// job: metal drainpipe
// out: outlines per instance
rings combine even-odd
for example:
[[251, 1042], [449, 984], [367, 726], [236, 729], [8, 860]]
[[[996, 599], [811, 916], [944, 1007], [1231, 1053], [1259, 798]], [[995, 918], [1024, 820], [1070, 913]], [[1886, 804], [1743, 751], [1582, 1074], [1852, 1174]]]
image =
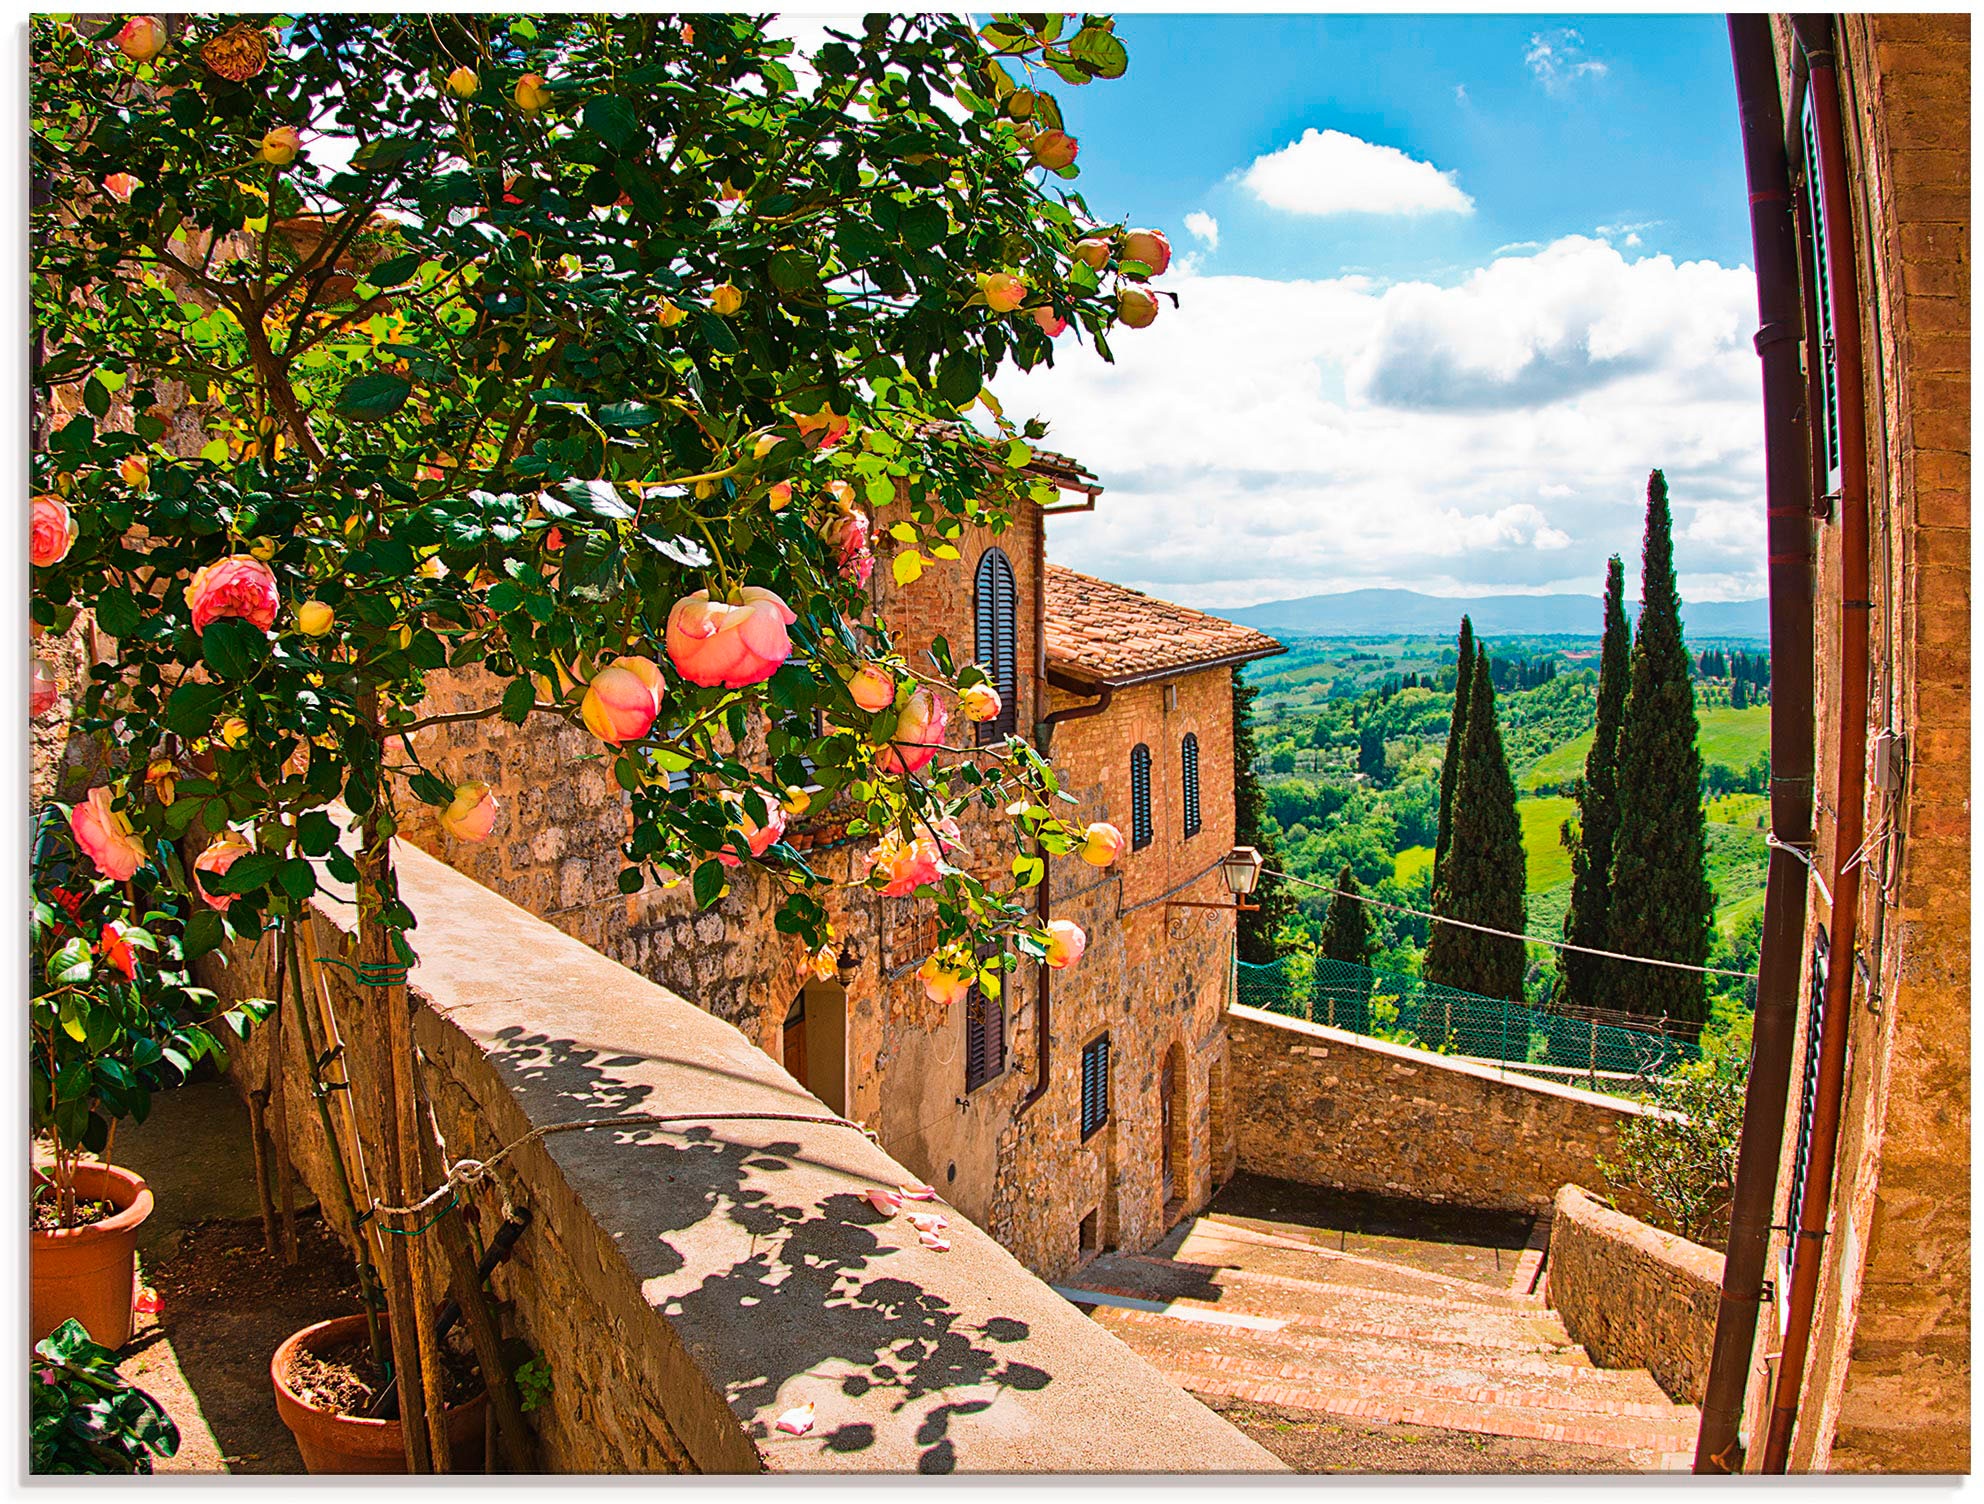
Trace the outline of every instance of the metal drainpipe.
[[1793, 1208], [1795, 1236], [1786, 1329], [1762, 1463], [1765, 1473], [1786, 1471], [1805, 1373], [1836, 1164], [1855, 963], [1861, 863], [1855, 859], [1863, 839], [1870, 604], [1866, 435], [1856, 262], [1830, 16], [1796, 16], [1792, 23], [1807, 60], [1818, 148], [1820, 197], [1828, 228], [1827, 259], [1833, 299], [1840, 452], [1840, 671], [1834, 837], [1831, 855], [1831, 940], [1806, 1181], [1801, 1206]]
[[[1798, 246], [1769, 17], [1745, 13], [1727, 18], [1742, 128], [1758, 283], [1759, 330], [1754, 341], [1761, 360], [1764, 410], [1771, 664], [1771, 830], [1788, 847], [1810, 845], [1814, 748], [1812, 716], [1812, 537], [1809, 450], [1798, 346], [1807, 326], [1801, 315]], [[1715, 1474], [1740, 1471], [1739, 1437], [1762, 1291], [1794, 1050], [1809, 872], [1792, 851], [1774, 847], [1770, 854], [1752, 1045], [1720, 1300], [1693, 1471]]]

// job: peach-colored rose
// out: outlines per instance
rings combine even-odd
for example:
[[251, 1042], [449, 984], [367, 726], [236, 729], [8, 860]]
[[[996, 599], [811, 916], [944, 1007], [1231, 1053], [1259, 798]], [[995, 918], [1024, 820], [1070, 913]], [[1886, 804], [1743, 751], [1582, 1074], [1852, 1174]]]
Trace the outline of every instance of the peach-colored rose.
[[879, 664], [869, 663], [861, 666], [847, 681], [849, 690], [855, 702], [862, 710], [872, 713], [881, 711], [893, 704], [896, 692], [896, 682], [894, 676]]
[[866, 513], [858, 508], [849, 507], [836, 511], [819, 529], [820, 538], [834, 554], [843, 572], [868, 549], [873, 527]]
[[865, 856], [866, 876], [882, 873], [886, 880], [880, 891], [885, 896], [906, 897], [920, 887], [937, 882], [941, 875], [941, 855], [939, 841], [926, 837], [906, 841], [899, 832], [891, 831], [882, 836]]
[[127, 456], [119, 465], [119, 478], [130, 489], [142, 491], [149, 488], [149, 462], [143, 455]]
[[1079, 850], [1080, 857], [1090, 865], [1100, 868], [1107, 868], [1119, 857], [1125, 846], [1125, 838], [1118, 828], [1107, 822], [1093, 822], [1086, 827], [1084, 843]]
[[287, 126], [279, 126], [266, 133], [261, 143], [259, 154], [262, 161], [277, 166], [285, 166], [294, 161], [302, 145], [300, 136], [296, 130]]
[[[748, 799], [742, 792], [726, 790], [718, 796], [733, 808], [733, 819], [745, 836], [750, 853], [755, 859], [761, 856], [783, 836], [786, 826], [786, 815], [779, 801], [769, 791], [754, 789]], [[717, 853], [718, 860], [725, 866], [734, 868], [741, 865], [741, 859], [732, 852], [725, 850]], [[760, 807], [760, 801], [770, 810], [767, 819], [761, 826], [752, 812]]]
[[52, 566], [66, 557], [78, 535], [78, 527], [65, 501], [53, 494], [43, 494], [33, 498], [31, 505], [30, 544], [30, 561], [37, 567]]
[[1052, 969], [1067, 969], [1079, 963], [1085, 951], [1087, 939], [1084, 931], [1072, 921], [1057, 918], [1047, 925], [1045, 963]]
[[959, 696], [959, 704], [967, 720], [974, 722], [982, 722], [996, 719], [1004, 706], [997, 688], [987, 683], [979, 683], [962, 690]]
[[59, 685], [54, 668], [46, 659], [33, 657], [30, 667], [30, 708], [31, 718], [38, 718], [54, 704], [59, 695]]
[[979, 274], [978, 284], [987, 307], [996, 313], [1006, 313], [1017, 309], [1025, 299], [1028, 288], [1022, 278], [1006, 273]]
[[265, 563], [248, 555], [233, 555], [209, 564], [195, 573], [185, 593], [195, 631], [202, 632], [215, 620], [226, 617], [244, 619], [265, 631], [273, 625], [280, 603], [274, 574]]
[[130, 878], [149, 856], [147, 844], [134, 834], [130, 821], [112, 807], [112, 793], [108, 787], [100, 786], [91, 790], [87, 799], [73, 806], [70, 813], [71, 830], [79, 846], [104, 876], [120, 881]]
[[102, 185], [105, 190], [120, 201], [128, 201], [132, 194], [140, 185], [140, 181], [131, 174], [124, 172], [107, 175], [102, 181]]
[[541, 74], [527, 73], [519, 78], [514, 93], [514, 99], [519, 109], [527, 114], [534, 115], [551, 103], [552, 97]]
[[775, 512], [781, 511], [791, 502], [793, 495], [793, 487], [790, 482], [778, 482], [768, 488], [767, 497], [770, 509]]
[[851, 418], [836, 414], [829, 408], [822, 408], [817, 414], [796, 416], [795, 423], [801, 438], [811, 447], [818, 450], [830, 449], [841, 440], [849, 430]]
[[945, 708], [934, 692], [926, 686], [918, 686], [910, 695], [900, 715], [891, 743], [876, 758], [875, 768], [886, 773], [913, 773], [932, 761], [947, 730], [948, 720]]
[[1117, 300], [1119, 320], [1129, 327], [1139, 329], [1147, 327], [1155, 320], [1159, 309], [1158, 299], [1146, 289], [1136, 286], [1128, 286], [1120, 289]]
[[936, 955], [931, 955], [919, 969], [916, 976], [924, 983], [927, 996], [935, 1003], [948, 1007], [963, 1001], [971, 989], [972, 977], [970, 973], [954, 970], [944, 965]]
[[659, 715], [665, 684], [657, 664], [644, 657], [622, 655], [594, 675], [581, 702], [581, 716], [589, 730], [601, 740], [617, 746], [643, 737]]
[[448, 76], [446, 81], [449, 91], [457, 97], [464, 99], [473, 97], [479, 89], [479, 77], [474, 70], [464, 65], [456, 68]]
[[1067, 329], [1069, 320], [1057, 313], [1051, 306], [1043, 306], [1032, 310], [1032, 316], [1035, 322], [1049, 338], [1057, 337]]
[[239, 858], [253, 849], [240, 832], [229, 828], [209, 844], [194, 861], [194, 884], [200, 896], [209, 907], [221, 911], [227, 910], [236, 895], [210, 892], [199, 882], [199, 873], [206, 873], [218, 876], [226, 873]]
[[706, 687], [740, 688], [766, 681], [792, 653], [786, 627], [798, 619], [780, 596], [765, 588], [744, 587], [733, 602], [713, 600], [708, 590], [700, 590], [678, 601], [670, 612], [665, 634], [666, 651], [674, 667], [690, 682]]
[[727, 281], [712, 289], [711, 298], [711, 305], [714, 312], [723, 317], [733, 316], [741, 309], [744, 299], [743, 292], [733, 284]]
[[142, 15], [130, 18], [114, 36], [113, 41], [128, 58], [141, 63], [148, 62], [159, 54], [167, 44], [167, 33], [161, 19], [155, 16]]
[[1047, 130], [1034, 137], [1029, 143], [1029, 150], [1035, 163], [1051, 170], [1065, 168], [1075, 161], [1079, 148], [1075, 138], [1060, 130]]
[[1153, 275], [1163, 274], [1168, 267], [1172, 252], [1167, 238], [1160, 230], [1138, 229], [1127, 232], [1121, 244], [1124, 259], [1137, 261], [1149, 266]]
[[499, 811], [499, 805], [486, 782], [475, 780], [456, 786], [452, 801], [441, 812], [438, 818], [443, 829], [451, 836], [466, 843], [475, 843], [486, 839], [492, 831]]
[[1111, 256], [1111, 247], [1108, 240], [1096, 237], [1089, 237], [1077, 241], [1072, 253], [1075, 259], [1095, 270], [1100, 270], [1106, 266]]

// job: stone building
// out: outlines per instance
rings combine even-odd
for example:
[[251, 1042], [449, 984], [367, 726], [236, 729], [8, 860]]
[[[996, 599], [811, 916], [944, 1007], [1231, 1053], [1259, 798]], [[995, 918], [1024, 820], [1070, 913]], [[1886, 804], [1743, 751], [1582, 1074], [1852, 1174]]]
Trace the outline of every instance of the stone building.
[[[1838, 253], [1824, 277], [1806, 260], [1802, 293], [1825, 330], [1819, 345], [1852, 344], [1822, 365], [1818, 409], [1808, 427], [1819, 494], [1815, 577], [1816, 871], [1835, 873], [1842, 813], [1832, 797], [1847, 731], [1841, 643], [1846, 618], [1865, 609], [1870, 630], [1861, 885], [1852, 953], [1838, 953], [1842, 919], [1822, 882], [1811, 885], [1804, 944], [1807, 968], [1767, 1272], [1773, 1283], [1758, 1325], [1744, 1428], [1749, 1466], [1759, 1466], [1769, 1414], [1779, 1398], [1789, 1204], [1809, 1165], [1818, 1053], [1812, 1046], [1814, 977], [1850, 967], [1841, 1122], [1812, 1332], [1788, 1459], [1790, 1470], [1965, 1472], [1969, 1466], [1970, 1366], [1970, 596], [1969, 427], [1969, 17], [1883, 14], [1806, 19], [1802, 44], [1787, 17], [1774, 17], [1781, 100], [1805, 164], [1793, 164], [1802, 221], [1830, 238]], [[1865, 603], [1842, 598], [1841, 488], [1859, 484], [1867, 494], [1869, 586]], [[1830, 170], [1813, 144], [1816, 115], [1832, 108], [1816, 82], [1827, 67], [1836, 83], [1839, 160]], [[1837, 440], [1841, 418], [1856, 415], [1865, 436], [1864, 467]]]
[[[996, 1001], [977, 995], [951, 1010], [930, 1003], [915, 973], [935, 939], [935, 915], [928, 900], [886, 898], [856, 887], [868, 841], [849, 839], [832, 806], [793, 823], [788, 838], [832, 888], [826, 904], [842, 945], [839, 974], [827, 982], [802, 976], [800, 945], [772, 928], [777, 892], [765, 873], [746, 870], [713, 908], [697, 911], [684, 885], [623, 896], [616, 886], [631, 815], [598, 744], [586, 731], [537, 719], [521, 729], [495, 720], [430, 728], [421, 756], [448, 777], [489, 781], [508, 815], [491, 841], [468, 847], [441, 833], [429, 809], [412, 810], [400, 833], [584, 942], [735, 1024], [824, 1102], [875, 1129], [884, 1145], [1043, 1277], [1056, 1278], [1102, 1247], [1142, 1248], [1209, 1198], [1233, 1152], [1223, 1073], [1233, 914], [1180, 903], [1230, 903], [1216, 866], [1233, 846], [1231, 674], [1238, 665], [1282, 650], [1262, 634], [1045, 563], [1047, 517], [1092, 507], [1101, 487], [1075, 463], [1043, 451], [1030, 470], [1072, 499], [1046, 507], [1022, 500], [1002, 533], [969, 527], [955, 542], [961, 557], [899, 587], [885, 561], [873, 574], [874, 603], [913, 657], [939, 635], [992, 671], [1008, 710], [996, 729], [1019, 729], [1049, 753], [1086, 820], [1110, 819], [1131, 841], [1115, 867], [1101, 872], [1073, 857], [1051, 861], [1041, 900], [1048, 917], [1074, 918], [1090, 939], [1082, 965], [1058, 974], [1023, 960]], [[1011, 842], [1002, 818], [966, 820], [964, 864], [987, 879], [1009, 873]], [[436, 711], [490, 703], [490, 687], [464, 674], [434, 679], [429, 702]]]

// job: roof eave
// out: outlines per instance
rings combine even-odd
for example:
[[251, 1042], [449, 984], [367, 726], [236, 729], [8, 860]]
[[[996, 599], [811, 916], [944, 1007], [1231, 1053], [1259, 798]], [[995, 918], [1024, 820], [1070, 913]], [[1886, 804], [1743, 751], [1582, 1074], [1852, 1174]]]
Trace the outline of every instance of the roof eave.
[[1050, 655], [1048, 662], [1050, 679], [1058, 676], [1081, 688], [1078, 692], [1099, 693], [1102, 689], [1118, 690], [1224, 667], [1234, 667], [1248, 662], [1287, 653], [1286, 645], [1274, 641], [1271, 645], [1141, 672], [1120, 675], [1100, 674], [1072, 660], [1056, 660]]

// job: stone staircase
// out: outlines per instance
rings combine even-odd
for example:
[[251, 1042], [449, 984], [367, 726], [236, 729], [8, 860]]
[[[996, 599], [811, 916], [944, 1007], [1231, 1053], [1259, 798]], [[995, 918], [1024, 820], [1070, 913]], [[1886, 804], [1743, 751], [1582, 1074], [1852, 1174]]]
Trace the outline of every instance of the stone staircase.
[[1699, 1411], [1671, 1401], [1644, 1370], [1597, 1369], [1536, 1291], [1547, 1229], [1483, 1280], [1440, 1273], [1388, 1256], [1328, 1248], [1307, 1228], [1280, 1228], [1251, 1219], [1208, 1214], [1188, 1219], [1149, 1255], [1102, 1254], [1074, 1274], [1060, 1290], [1183, 1387], [1205, 1399], [1239, 1400], [1375, 1423], [1415, 1426], [1600, 1449], [1622, 1472], [1685, 1471], [1690, 1466]]

